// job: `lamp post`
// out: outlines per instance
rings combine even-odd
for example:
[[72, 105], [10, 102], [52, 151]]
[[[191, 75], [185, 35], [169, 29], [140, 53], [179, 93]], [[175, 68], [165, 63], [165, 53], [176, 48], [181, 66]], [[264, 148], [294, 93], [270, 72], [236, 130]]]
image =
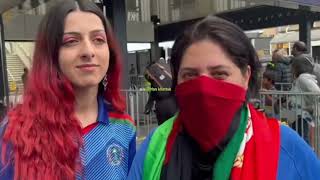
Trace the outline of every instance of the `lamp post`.
[[152, 15], [151, 18], [152, 23], [153, 21], [154, 31], [154, 40], [151, 44], [151, 52], [152, 50], [151, 56], [153, 61], [155, 61], [159, 59], [160, 57], [159, 39], [158, 34], [158, 26], [159, 26], [161, 21], [160, 20], [157, 15]]

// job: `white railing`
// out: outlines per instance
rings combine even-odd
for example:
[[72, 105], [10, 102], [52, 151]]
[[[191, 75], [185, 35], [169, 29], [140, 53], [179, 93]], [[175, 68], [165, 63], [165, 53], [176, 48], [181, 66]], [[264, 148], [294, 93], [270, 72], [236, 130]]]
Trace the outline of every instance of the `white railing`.
[[17, 43], [16, 42], [13, 46], [13, 53], [17, 55], [24, 65], [26, 67], [29, 69], [31, 66], [31, 57], [28, 55], [31, 53], [26, 52], [22, 46], [21, 48], [21, 45]]
[[267, 116], [276, 118], [283, 122], [298, 132], [298, 133], [315, 151], [320, 157], [320, 93], [308, 93], [304, 92], [298, 93], [287, 91], [264, 91], [260, 93], [259, 105], [257, 106], [264, 111]]
[[14, 82], [16, 82], [15, 78], [14, 77], [8, 68], [7, 69], [7, 74], [8, 74], [10, 79]]
[[[294, 93], [287, 91], [268, 91], [266, 92], [261, 92], [260, 95], [255, 104], [258, 109], [265, 112], [267, 116], [276, 118], [297, 131], [300, 136], [311, 146], [320, 158], [320, 101], [319, 103], [320, 94], [312, 93]], [[139, 90], [124, 90], [122, 91], [126, 97], [127, 105], [126, 109], [130, 116], [135, 120], [137, 128], [137, 135], [138, 139], [143, 139], [148, 134], [157, 126], [157, 122], [155, 114], [153, 112], [148, 115], [144, 114], [144, 109], [149, 97], [149, 92], [147, 92], [143, 89]], [[312, 104], [307, 107], [302, 101], [305, 97], [310, 100], [306, 104]], [[250, 100], [253, 102], [256, 100]]]
[[291, 90], [293, 84], [291, 83], [275, 83], [276, 88], [278, 86], [280, 91], [287, 91]]
[[12, 54], [12, 50], [11, 43], [7, 42], [5, 42], [5, 48], [7, 51], [8, 52], [11, 54]]
[[[14, 83], [16, 89], [15, 90], [12, 94], [11, 87], [10, 89], [9, 100], [7, 101], [7, 97], [4, 98], [5, 106], [9, 107], [10, 108], [14, 106], [18, 103], [21, 102], [22, 96], [23, 95], [19, 94], [19, 87], [17, 86], [17, 82], [12, 74], [9, 69], [7, 69], [7, 73], [9, 78], [9, 86], [10, 86], [14, 85], [10, 83]], [[7, 103], [5, 102], [9, 102], [9, 105], [5, 104]]]
[[157, 122], [154, 111], [151, 111], [149, 115], [144, 113], [145, 106], [148, 100], [149, 96], [149, 92], [142, 90], [121, 90], [124, 94], [126, 101], [127, 107], [126, 105], [126, 110], [127, 112], [135, 121], [137, 129], [137, 135], [138, 139], [144, 139], [146, 135], [148, 135], [151, 131], [151, 130], [157, 126]]

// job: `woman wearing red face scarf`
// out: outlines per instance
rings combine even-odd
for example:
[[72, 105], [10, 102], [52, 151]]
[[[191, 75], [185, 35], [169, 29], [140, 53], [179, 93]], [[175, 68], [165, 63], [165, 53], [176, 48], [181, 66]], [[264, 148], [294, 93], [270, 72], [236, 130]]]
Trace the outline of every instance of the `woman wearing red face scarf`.
[[177, 114], [151, 133], [142, 145], [135, 158], [129, 174], [128, 180], [245, 180], [304, 179], [313, 180], [320, 178], [320, 163], [313, 151], [293, 130], [281, 125], [274, 119], [267, 119], [265, 115], [257, 111], [246, 101], [257, 92], [257, 75], [260, 65], [256, 53], [249, 40], [240, 28], [233, 24], [219, 18], [210, 16], [190, 27], [176, 40], [172, 50], [171, 63], [173, 70], [173, 87], [180, 110]]

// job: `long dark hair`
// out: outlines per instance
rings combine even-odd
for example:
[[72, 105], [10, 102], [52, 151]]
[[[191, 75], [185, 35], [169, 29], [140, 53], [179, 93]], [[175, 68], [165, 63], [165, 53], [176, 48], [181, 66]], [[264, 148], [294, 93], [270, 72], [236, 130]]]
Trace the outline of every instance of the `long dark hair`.
[[257, 55], [255, 50], [250, 41], [244, 33], [239, 27], [232, 23], [217, 17], [213, 16], [209, 16], [204, 19], [198, 22], [189, 28], [184, 31], [176, 40], [172, 49], [171, 60], [170, 60], [172, 68], [173, 74], [173, 84], [172, 89], [174, 90], [177, 84], [178, 72], [181, 64], [182, 58], [187, 48], [193, 44], [202, 40], [210, 40], [220, 45], [224, 50], [232, 59], [233, 63], [235, 63], [240, 69], [242, 73], [246, 72], [248, 64], [251, 69], [251, 78], [250, 78], [248, 94], [250, 96], [254, 96], [258, 91], [258, 73], [261, 66]]
[[[104, 95], [105, 99], [110, 102], [115, 110], [123, 112], [125, 105], [119, 91], [120, 77], [121, 57], [110, 27], [101, 10], [93, 3], [89, 1], [84, 1], [64, 0], [56, 4], [46, 15], [40, 24], [37, 36], [32, 68], [28, 76], [28, 81], [26, 89], [24, 93], [23, 104], [17, 106], [8, 113], [9, 121], [3, 138], [5, 143], [12, 145], [12, 154], [14, 161], [14, 179], [54, 180], [61, 179], [75, 179], [76, 175], [81, 167], [80, 159], [79, 155], [82, 144], [82, 139], [80, 123], [76, 118], [74, 110], [75, 98], [73, 88], [71, 83], [61, 72], [58, 64], [59, 50], [62, 45], [62, 40], [64, 29], [65, 18], [72, 11], [79, 10], [93, 13], [99, 17], [103, 23], [107, 36], [110, 54], [109, 68], [107, 73], [108, 79], [108, 86], [106, 91], [99, 87], [99, 93]], [[6, 146], [4, 144], [2, 154], [2, 161], [5, 162]]]

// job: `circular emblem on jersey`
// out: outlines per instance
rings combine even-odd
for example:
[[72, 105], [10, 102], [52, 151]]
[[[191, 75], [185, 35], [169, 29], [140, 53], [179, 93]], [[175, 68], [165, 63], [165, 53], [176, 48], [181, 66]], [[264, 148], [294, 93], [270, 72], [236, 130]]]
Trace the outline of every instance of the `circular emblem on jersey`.
[[120, 165], [124, 158], [124, 154], [123, 149], [122, 147], [116, 144], [113, 144], [109, 146], [107, 150], [107, 156], [109, 163], [113, 166], [115, 166]]

